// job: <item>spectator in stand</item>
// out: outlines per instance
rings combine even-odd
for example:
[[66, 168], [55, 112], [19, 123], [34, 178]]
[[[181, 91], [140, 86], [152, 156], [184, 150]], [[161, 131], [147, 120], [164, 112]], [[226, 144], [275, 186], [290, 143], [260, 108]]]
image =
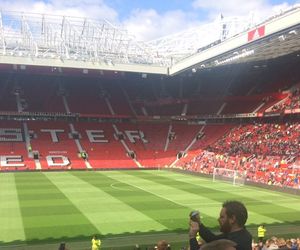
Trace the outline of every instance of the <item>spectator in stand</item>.
[[272, 239], [267, 240], [264, 248], [265, 250], [269, 250], [278, 249], [278, 245], [276, 243], [277, 239], [273, 237]]
[[207, 228], [203, 224], [200, 219], [199, 213], [194, 215], [190, 214], [190, 229], [189, 233], [190, 243], [190, 250], [195, 250], [199, 249], [199, 246], [196, 237], [198, 231], [203, 240], [210, 242], [221, 239], [226, 239], [231, 240], [237, 244], [236, 247], [237, 250], [252, 250], [252, 237], [250, 233], [246, 230], [245, 225], [248, 217], [248, 213], [246, 208], [241, 202], [235, 201], [227, 201], [223, 203], [223, 204], [218, 221], [220, 226], [220, 230], [223, 234], [216, 235]]
[[59, 246], [58, 250], [68, 250], [67, 246], [66, 248], [66, 243], [62, 242]]
[[167, 241], [163, 240], [160, 240], [160, 242], [159, 240], [155, 249], [160, 250], [169, 250], [171, 249], [169, 243], [168, 245]]
[[136, 244], [134, 248], [134, 250], [141, 250], [140, 246], [138, 245], [140, 244]]
[[300, 248], [300, 238], [296, 239], [291, 239], [292, 246], [291, 247], [292, 250], [299, 250]]

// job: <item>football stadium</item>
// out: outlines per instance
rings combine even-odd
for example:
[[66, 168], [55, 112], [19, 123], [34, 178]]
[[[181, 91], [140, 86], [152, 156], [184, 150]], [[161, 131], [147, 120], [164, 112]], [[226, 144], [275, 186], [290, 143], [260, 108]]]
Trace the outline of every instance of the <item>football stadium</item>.
[[[294, 6], [266, 19], [261, 23], [246, 23], [233, 19], [220, 18], [219, 22], [209, 25], [198, 33], [192, 30], [148, 42], [138, 42], [125, 30], [108, 22], [84, 18], [4, 11], [0, 15], [0, 220], [0, 250], [57, 249], [63, 241], [72, 250], [91, 250], [91, 240], [94, 235], [101, 239], [101, 249], [153, 249], [159, 240], [167, 240], [170, 249], [186, 249], [189, 245], [189, 213], [195, 210], [200, 212], [201, 221], [215, 233], [219, 233], [218, 217], [224, 201], [241, 201], [248, 209], [247, 228], [253, 236], [253, 249], [257, 249], [257, 229], [261, 224], [266, 226], [266, 238], [272, 238], [280, 249], [300, 249], [300, 32], [300, 6]], [[199, 46], [199, 36], [209, 30], [216, 34]]]

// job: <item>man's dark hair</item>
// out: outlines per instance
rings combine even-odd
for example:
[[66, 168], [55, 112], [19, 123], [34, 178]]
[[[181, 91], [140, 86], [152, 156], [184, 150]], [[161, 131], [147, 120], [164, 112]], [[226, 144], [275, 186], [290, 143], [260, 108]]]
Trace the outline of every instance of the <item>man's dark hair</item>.
[[223, 208], [226, 208], [226, 212], [227, 216], [231, 218], [234, 216], [236, 217], [237, 224], [242, 227], [244, 226], [248, 218], [248, 213], [246, 208], [243, 203], [242, 203], [238, 201], [227, 201], [222, 204]]

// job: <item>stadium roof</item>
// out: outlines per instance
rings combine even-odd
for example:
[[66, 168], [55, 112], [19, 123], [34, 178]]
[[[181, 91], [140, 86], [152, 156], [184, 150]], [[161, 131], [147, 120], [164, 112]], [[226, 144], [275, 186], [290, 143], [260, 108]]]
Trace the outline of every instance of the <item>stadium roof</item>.
[[[300, 52], [300, 7], [296, 6], [279, 15], [271, 17], [263, 23], [256, 25], [235, 19], [220, 18], [219, 22], [207, 25], [198, 31], [194, 29], [146, 43], [138, 42], [121, 27], [117, 27], [106, 21], [98, 21], [81, 18], [12, 12], [0, 12], [0, 64], [11, 65], [27, 65], [59, 68], [63, 72], [63, 68], [69, 68], [105, 71], [149, 73], [167, 75], [173, 75], [181, 72], [235, 63], [259, 61], [264, 61], [285, 55]], [[212, 41], [205, 40], [199, 43], [199, 37], [210, 30], [219, 30], [213, 36], [209, 36]], [[220, 27], [217, 29], [212, 29], [212, 27]]]
[[300, 7], [296, 7], [278, 16], [273, 17], [263, 23], [223, 41], [216, 43], [211, 46], [199, 49], [198, 53], [188, 57], [171, 66], [169, 72], [172, 75], [191, 68], [194, 71], [204, 68], [236, 63], [247, 62], [258, 62], [265, 61], [296, 52], [300, 51]]

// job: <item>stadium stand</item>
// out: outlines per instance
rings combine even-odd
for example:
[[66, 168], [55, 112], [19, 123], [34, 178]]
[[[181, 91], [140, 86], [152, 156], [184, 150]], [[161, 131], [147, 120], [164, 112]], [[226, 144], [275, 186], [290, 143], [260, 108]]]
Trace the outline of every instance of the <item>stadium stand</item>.
[[0, 121], [1, 127], [0, 138], [1, 144], [0, 142], [1, 162], [1, 171], [20, 170], [34, 170], [35, 166], [34, 162], [29, 157], [29, 153], [26, 149], [24, 141], [24, 130], [22, 124], [18, 122], [8, 121]]
[[[3, 106], [2, 112], [16, 111], [20, 114], [39, 112], [46, 115], [59, 113], [75, 114], [75, 121], [64, 118], [60, 121], [27, 121], [28, 131], [35, 131], [30, 134], [30, 145], [39, 155], [39, 164], [29, 164], [29, 169], [49, 169], [46, 157], [54, 152], [60, 157], [64, 156], [70, 161], [63, 169], [108, 168], [119, 168], [156, 167], [169, 166], [176, 161], [176, 166], [187, 166], [191, 169], [196, 168], [191, 163], [198, 153], [204, 150], [237, 158], [253, 156], [252, 163], [257, 159], [271, 157], [272, 161], [287, 161], [289, 166], [297, 161], [299, 131], [299, 123], [292, 121], [284, 123], [247, 122], [237, 126], [233, 123], [209, 124], [187, 124], [184, 120], [195, 116], [208, 115], [215, 117], [233, 117], [237, 114], [249, 114], [255, 111], [260, 113], [274, 108], [274, 103], [282, 102], [285, 109], [296, 108], [299, 94], [297, 84], [291, 85], [291, 94], [285, 93], [268, 92], [268, 87], [264, 93], [257, 94], [258, 89], [265, 85], [260, 84], [252, 90], [253, 94], [243, 96], [241, 90], [234, 85], [225, 87], [220, 85], [222, 91], [227, 90], [227, 96], [204, 85], [207, 97], [195, 97], [195, 89], [199, 89], [199, 85], [195, 83], [184, 86], [177, 84], [173, 86], [169, 83], [158, 83], [158, 89], [150, 90], [154, 87], [132, 84], [130, 80], [120, 87], [119, 80], [110, 79], [101, 84], [88, 78], [76, 78], [72, 77], [60, 78], [48, 76], [32, 77], [25, 75], [15, 76], [14, 80], [17, 84], [7, 86], [9, 76], [5, 73], [0, 85], [3, 90], [9, 87], [9, 94], [2, 97], [1, 101], [7, 102], [10, 106]], [[168, 119], [155, 122], [151, 116], [167, 117]], [[89, 158], [84, 160], [78, 155], [84, 151]], [[176, 116], [179, 120], [170, 122], [169, 117]], [[55, 135], [60, 139], [56, 142], [49, 140]], [[26, 143], [23, 142], [25, 150], [19, 155], [26, 156]], [[280, 84], [274, 83], [279, 88], [286, 86], [286, 82]], [[54, 164], [50, 169], [60, 169], [59, 164]], [[79, 122], [77, 114], [86, 121]], [[203, 133], [200, 139], [195, 139], [199, 133]], [[116, 125], [110, 119], [118, 119]], [[41, 132], [44, 128], [53, 131]], [[21, 121], [17, 127], [23, 126]], [[86, 81], [90, 82], [87, 89]], [[55, 158], [59, 161], [65, 158]], [[129, 122], [134, 118], [136, 122]], [[120, 131], [119, 136], [116, 130]]]

